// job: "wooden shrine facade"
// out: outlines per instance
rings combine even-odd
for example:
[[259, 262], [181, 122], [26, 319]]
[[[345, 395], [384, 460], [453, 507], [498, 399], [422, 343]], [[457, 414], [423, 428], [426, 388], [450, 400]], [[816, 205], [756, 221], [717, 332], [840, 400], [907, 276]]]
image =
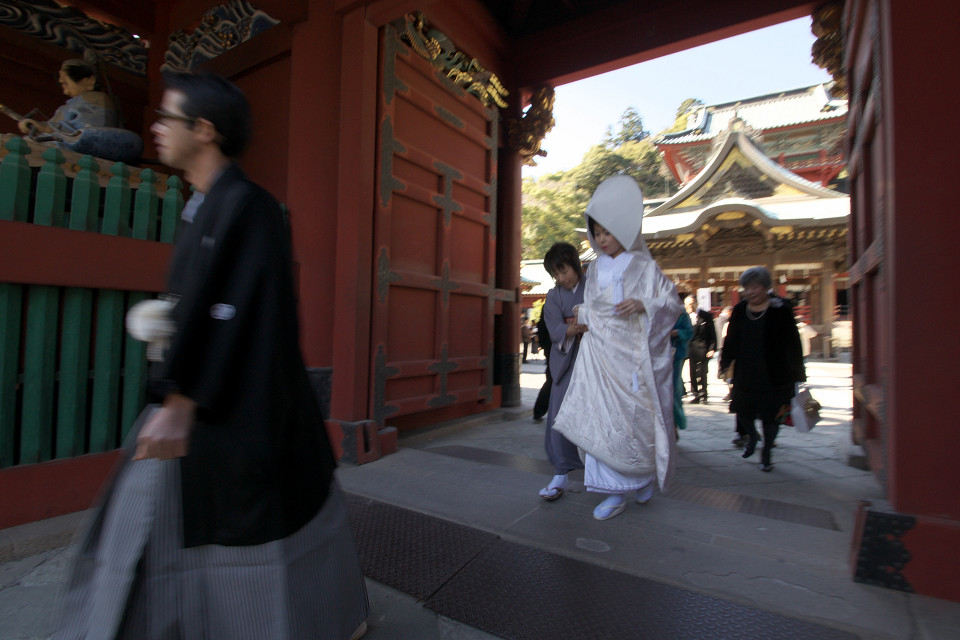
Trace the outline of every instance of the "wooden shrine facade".
[[644, 214], [644, 236], [651, 253], [682, 293], [710, 288], [713, 308], [736, 304], [739, 299], [739, 274], [753, 265], [764, 265], [770, 270], [777, 293], [792, 300], [800, 316], [818, 332], [812, 351], [830, 355], [834, 346], [831, 340], [834, 321], [845, 317], [836, 286], [847, 270], [846, 255], [849, 196], [806, 180], [770, 159], [759, 143], [759, 136], [735, 116], [714, 139], [714, 150], [698, 174], [688, 179], [680, 191]]

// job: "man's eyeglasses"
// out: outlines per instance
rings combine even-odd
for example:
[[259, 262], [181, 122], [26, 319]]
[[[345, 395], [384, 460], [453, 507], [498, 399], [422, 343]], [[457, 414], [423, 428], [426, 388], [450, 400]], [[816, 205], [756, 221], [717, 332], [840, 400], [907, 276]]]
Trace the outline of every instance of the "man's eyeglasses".
[[173, 121], [181, 121], [191, 125], [196, 122], [197, 118], [191, 117], [184, 115], [172, 113], [161, 109], [156, 109], [156, 113], [158, 117], [158, 121], [164, 124], [168, 124]]

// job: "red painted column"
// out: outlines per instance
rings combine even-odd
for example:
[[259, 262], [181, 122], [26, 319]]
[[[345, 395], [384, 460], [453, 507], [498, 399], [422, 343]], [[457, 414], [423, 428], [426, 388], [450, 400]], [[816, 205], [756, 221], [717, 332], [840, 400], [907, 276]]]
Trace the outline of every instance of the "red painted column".
[[861, 0], [848, 3], [845, 24], [852, 25], [846, 39], [848, 80], [852, 88], [851, 157], [860, 161], [852, 173], [853, 213], [851, 221], [853, 256], [852, 280], [857, 293], [855, 312], [855, 378], [865, 381], [855, 404], [855, 417], [863, 422], [871, 465], [884, 486], [887, 500], [862, 507], [853, 539], [855, 574], [859, 579], [960, 602], [960, 467], [956, 463], [957, 439], [956, 416], [950, 400], [956, 395], [960, 341], [951, 338], [947, 320], [960, 314], [960, 301], [946, 290], [938, 275], [957, 271], [955, 240], [960, 224], [953, 212], [956, 198], [949, 181], [934, 179], [952, 152], [951, 137], [943, 135], [942, 123], [960, 115], [958, 86], [947, 82], [938, 96], [941, 107], [935, 120], [923, 116], [928, 110], [915, 99], [925, 85], [922, 71], [960, 55], [960, 47], [947, 16], [956, 12], [950, 0], [919, 0], [908, 5], [890, 0]]
[[351, 80], [341, 85], [339, 118], [341, 135], [338, 157], [339, 173], [336, 240], [337, 260], [335, 265], [334, 304], [328, 311], [333, 318], [335, 340], [332, 345], [334, 371], [331, 416], [337, 419], [354, 421], [369, 417], [371, 304], [373, 280], [373, 221], [375, 190], [378, 84], [378, 29], [364, 18], [364, 9], [359, 8], [343, 16], [341, 28], [342, 55], [341, 76]]
[[[521, 303], [519, 299], [520, 284], [521, 230], [521, 174], [522, 160], [516, 152], [503, 147], [500, 152], [498, 168], [498, 186], [497, 273], [498, 287], [517, 293], [517, 302], [503, 302], [501, 315], [496, 320], [495, 349], [499, 363], [500, 378], [498, 382], [502, 388], [502, 406], [519, 406], [521, 401], [519, 383], [520, 355], [518, 351], [520, 343], [520, 323]], [[521, 106], [517, 101], [510, 104], [509, 111], [515, 117], [519, 117]], [[510, 95], [519, 97], [520, 91], [512, 91]]]
[[[960, 56], [960, 46], [952, 23], [942, 17], [956, 14], [956, 6], [947, 0], [928, 0], [917, 3], [885, 2], [883, 33], [889, 37], [884, 46], [890, 78], [883, 86], [891, 142], [887, 159], [891, 173], [887, 194], [890, 205], [885, 223], [889, 248], [887, 312], [892, 316], [892, 334], [880, 338], [888, 341], [891, 360], [887, 376], [887, 454], [889, 462], [889, 497], [897, 511], [917, 515], [918, 522], [904, 540], [914, 557], [904, 573], [918, 591], [960, 600], [960, 486], [960, 467], [956, 462], [957, 443], [956, 412], [950, 400], [957, 392], [960, 340], [949, 339], [949, 327], [933, 321], [924, 310], [926, 301], [935, 301], [935, 313], [940, 319], [960, 316], [960, 300], [946, 292], [937, 274], [957, 272], [955, 239], [960, 233], [960, 222], [954, 214], [956, 194], [949, 180], [935, 180], [951, 150], [950, 140], [942, 135], [942, 117], [960, 116], [960, 91], [955, 83], [947, 83], [938, 94], [945, 108], [936, 119], [923, 118], [924, 107], [915, 98], [925, 85], [917, 70]], [[929, 142], [918, 146], [916, 140]]]
[[298, 265], [301, 325], [301, 345], [307, 367], [330, 366], [332, 362], [333, 328], [333, 299], [337, 256], [338, 160], [340, 103], [340, 30], [339, 19], [328, 0], [310, 0], [308, 20], [293, 26], [291, 59], [288, 168], [289, 176], [285, 201], [289, 208], [293, 240], [294, 259]]

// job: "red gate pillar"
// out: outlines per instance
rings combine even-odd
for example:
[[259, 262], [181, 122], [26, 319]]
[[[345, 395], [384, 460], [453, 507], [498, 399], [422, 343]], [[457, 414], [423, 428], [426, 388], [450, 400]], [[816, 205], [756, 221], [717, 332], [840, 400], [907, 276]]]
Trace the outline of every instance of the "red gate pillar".
[[956, 395], [960, 346], [949, 325], [935, 320], [960, 317], [960, 302], [940, 274], [955, 274], [958, 265], [955, 243], [960, 223], [954, 214], [957, 193], [949, 180], [942, 179], [942, 170], [953, 158], [953, 138], [943, 135], [944, 125], [960, 114], [957, 83], [946, 82], [937, 88], [937, 118], [917, 96], [926, 91], [940, 61], [960, 57], [960, 47], [950, 15], [956, 15], [956, 4], [949, 0], [918, 0], [907, 4], [890, 0], [847, 0], [844, 45], [850, 91], [849, 166], [854, 204], [850, 223], [851, 283], [855, 298], [854, 407], [871, 466], [885, 489], [887, 500], [862, 507], [855, 530], [852, 557], [857, 580], [960, 601], [960, 467], [957, 463]]
[[[521, 398], [519, 379], [521, 354], [517, 351], [521, 340], [519, 318], [521, 311], [520, 291], [521, 221], [522, 212], [521, 201], [521, 176], [522, 160], [517, 152], [503, 146], [500, 151], [498, 181], [498, 225], [497, 268], [498, 288], [514, 292], [514, 301], [502, 303], [502, 313], [497, 317], [495, 336], [496, 365], [495, 372], [495, 383], [502, 386], [501, 404], [506, 407], [520, 406]], [[512, 100], [510, 107], [511, 116], [519, 120], [521, 105]], [[520, 95], [519, 91], [513, 90], [512, 95]]]

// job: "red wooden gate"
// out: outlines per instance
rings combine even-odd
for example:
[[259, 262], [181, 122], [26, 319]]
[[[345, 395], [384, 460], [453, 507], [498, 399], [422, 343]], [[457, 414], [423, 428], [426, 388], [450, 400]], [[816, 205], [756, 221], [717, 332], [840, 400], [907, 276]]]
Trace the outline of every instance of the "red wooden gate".
[[374, 276], [371, 364], [371, 416], [382, 425], [388, 419], [444, 408], [438, 415], [462, 415], [488, 409], [492, 398], [493, 322], [495, 308], [496, 164], [498, 141], [498, 113], [452, 83], [399, 39], [397, 31], [388, 25], [381, 34], [380, 89], [378, 121], [377, 184], [374, 235]]

